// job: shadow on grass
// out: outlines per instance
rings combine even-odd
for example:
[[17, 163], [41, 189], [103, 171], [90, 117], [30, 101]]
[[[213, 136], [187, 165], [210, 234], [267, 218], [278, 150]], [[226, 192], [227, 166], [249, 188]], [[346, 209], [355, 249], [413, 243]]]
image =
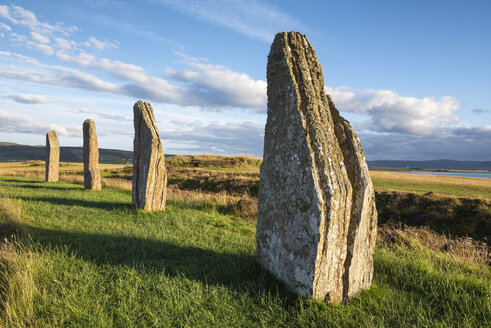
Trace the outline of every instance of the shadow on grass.
[[[62, 186], [57, 182], [51, 182], [49, 183], [43, 180], [35, 179], [30, 179], [22, 178], [24, 179], [14, 178], [0, 178], [0, 183], [5, 182], [9, 184], [9, 186], [20, 189], [35, 189], [58, 190], [79, 190], [83, 189], [83, 185], [69, 186]], [[62, 180], [58, 182], [62, 182]]]
[[182, 246], [163, 241], [127, 236], [120, 236], [100, 234], [58, 231], [24, 225], [21, 229], [24, 235], [29, 234], [31, 240], [47, 247], [65, 246], [78, 257], [102, 267], [106, 265], [128, 267], [143, 272], [165, 272], [166, 276], [177, 277], [183, 277], [209, 285], [223, 286], [238, 291], [251, 293], [270, 292], [284, 298], [286, 305], [293, 305], [299, 297], [288, 291], [286, 287], [258, 265], [253, 255], [247, 254], [223, 253], [191, 246]]
[[0, 178], [0, 180], [1, 182], [16, 183], [16, 184], [21, 183], [45, 183], [45, 181], [43, 180], [29, 179], [25, 178], [21, 179], [15, 178], [9, 178], [3, 179], [5, 178]]
[[129, 210], [133, 209], [132, 203], [122, 202], [116, 202], [96, 201], [80, 199], [75, 199], [63, 197], [47, 197], [43, 196], [37, 197], [15, 197], [24, 201], [33, 201], [50, 203], [55, 205], [78, 206], [106, 210]]
[[36, 189], [55, 190], [83, 190], [83, 186], [74, 187], [68, 186], [59, 186], [51, 184], [33, 184], [31, 182], [27, 183], [23, 183], [12, 185], [16, 188], [29, 189]]

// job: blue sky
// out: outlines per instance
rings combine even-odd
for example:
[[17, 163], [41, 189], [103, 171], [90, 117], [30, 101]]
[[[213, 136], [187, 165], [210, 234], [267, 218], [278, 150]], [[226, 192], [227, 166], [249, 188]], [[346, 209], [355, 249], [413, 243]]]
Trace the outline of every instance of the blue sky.
[[382, 159], [430, 159], [491, 160], [491, 1], [287, 1], [225, 0], [203, 1], [194, 0], [90, 1], [46, 1], [0, 2], [0, 140], [35, 145], [44, 143], [44, 135], [51, 129], [57, 130], [62, 146], [81, 146], [82, 122], [89, 117], [96, 122], [100, 147], [131, 150], [133, 137], [132, 106], [139, 98], [150, 102], [154, 109], [166, 153], [189, 153], [250, 154], [261, 156], [266, 115], [266, 65], [269, 48], [275, 34], [280, 31], [298, 30], [308, 36], [324, 69], [326, 88], [343, 115], [351, 122], [359, 136], [369, 160]]

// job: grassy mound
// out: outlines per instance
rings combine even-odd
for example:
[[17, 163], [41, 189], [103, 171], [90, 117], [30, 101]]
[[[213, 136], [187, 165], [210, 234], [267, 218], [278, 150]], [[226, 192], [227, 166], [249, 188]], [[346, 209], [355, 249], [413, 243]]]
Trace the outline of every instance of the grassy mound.
[[395, 192], [376, 192], [376, 204], [378, 212], [379, 224], [389, 223], [393, 225], [424, 226], [443, 234], [461, 237], [468, 236], [480, 241], [491, 242], [491, 240], [487, 240], [491, 234], [491, 209], [488, 201], [481, 199], [442, 197], [431, 195], [420, 195], [411, 193]]

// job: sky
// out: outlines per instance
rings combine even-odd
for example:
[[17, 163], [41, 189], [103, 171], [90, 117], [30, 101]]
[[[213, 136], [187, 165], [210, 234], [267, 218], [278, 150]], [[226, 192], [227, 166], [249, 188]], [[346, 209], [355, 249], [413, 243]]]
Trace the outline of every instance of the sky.
[[0, 141], [43, 146], [46, 133], [52, 129], [57, 131], [62, 146], [82, 146], [82, 122], [89, 117], [96, 123], [100, 148], [133, 150], [133, 104], [139, 99], [151, 102], [166, 154], [247, 154], [262, 156], [267, 107], [266, 63], [270, 45], [277, 32], [294, 30], [305, 34], [314, 48], [324, 71], [326, 92], [332, 96], [336, 106], [357, 132], [369, 160], [428, 160], [432, 159], [491, 160], [491, 0], [342, 1], [174, 0], [89, 0], [83, 1], [43, 0], [4, 2], [0, 0]]

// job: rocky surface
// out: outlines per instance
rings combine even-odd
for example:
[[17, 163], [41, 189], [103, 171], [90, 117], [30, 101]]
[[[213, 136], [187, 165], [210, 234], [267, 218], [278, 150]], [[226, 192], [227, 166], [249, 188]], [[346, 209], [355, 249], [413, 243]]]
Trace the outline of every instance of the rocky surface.
[[135, 130], [134, 147], [133, 181], [132, 194], [133, 206], [147, 210], [164, 210], [165, 206], [166, 196], [167, 175], [165, 165], [164, 155], [161, 141], [151, 105], [146, 102], [138, 101], [134, 106], [134, 126]]
[[88, 119], [83, 122], [83, 152], [84, 174], [84, 186], [86, 189], [97, 190], [101, 190], [101, 177], [99, 169], [99, 153], [97, 137], [96, 131], [95, 124], [93, 120]]
[[269, 54], [267, 71], [268, 89], [268, 115], [265, 133], [264, 153], [260, 176], [257, 233], [257, 261], [299, 295], [310, 295], [319, 299], [326, 299], [331, 303], [338, 303], [370, 286], [373, 272], [372, 255], [375, 243], [377, 220], [374, 199], [374, 193], [363, 150], [356, 135], [347, 121], [342, 118], [324, 89], [324, 78], [314, 50], [305, 37], [296, 32], [282, 33], [276, 35]]
[[59, 166], [60, 150], [60, 146], [58, 138], [56, 131], [52, 130], [46, 134], [46, 169], [45, 180], [48, 182], [55, 182], [59, 180]]

